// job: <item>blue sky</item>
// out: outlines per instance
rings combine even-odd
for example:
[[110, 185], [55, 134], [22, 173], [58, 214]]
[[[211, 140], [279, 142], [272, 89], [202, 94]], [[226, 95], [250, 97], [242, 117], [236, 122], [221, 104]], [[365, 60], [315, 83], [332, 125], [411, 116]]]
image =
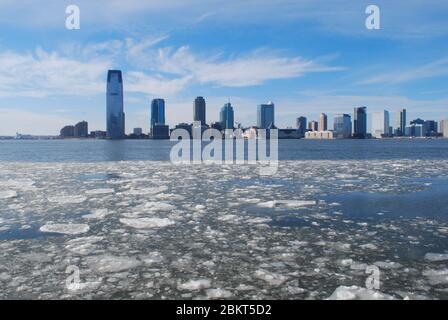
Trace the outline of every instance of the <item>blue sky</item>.
[[[124, 73], [126, 125], [128, 133], [135, 126], [148, 130], [150, 100], [155, 97], [166, 98], [166, 119], [169, 124], [192, 121], [192, 102], [199, 94], [207, 98], [207, 122], [217, 121], [220, 107], [230, 99], [235, 109], [235, 120], [245, 125], [255, 124], [256, 105], [271, 100], [275, 102], [277, 125], [281, 127], [293, 126], [295, 118], [301, 115], [317, 120], [320, 112], [328, 112], [330, 120], [335, 113], [352, 113], [355, 106], [366, 105], [370, 113], [385, 109], [394, 112], [401, 108], [408, 108], [409, 118], [443, 119], [448, 117], [448, 2], [440, 0], [425, 1], [375, 0], [366, 1], [280, 0], [226, 0], [161, 0], [146, 1], [132, 0], [62, 1], [0, 0], [0, 135], [10, 135], [16, 132], [36, 134], [57, 134], [63, 125], [87, 119], [91, 130], [105, 130], [105, 80], [108, 68], [121, 69]], [[368, 4], [378, 5], [381, 11], [381, 30], [366, 30], [365, 25], [365, 10]], [[81, 12], [81, 30], [66, 30], [66, 5], [77, 4]]]

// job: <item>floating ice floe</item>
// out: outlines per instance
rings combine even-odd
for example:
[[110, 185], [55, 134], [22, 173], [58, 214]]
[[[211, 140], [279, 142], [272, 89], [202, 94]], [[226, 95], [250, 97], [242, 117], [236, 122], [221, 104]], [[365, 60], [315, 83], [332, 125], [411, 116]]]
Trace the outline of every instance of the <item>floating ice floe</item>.
[[108, 188], [105, 188], [101, 189], [97, 189], [87, 190], [85, 193], [89, 195], [101, 195], [110, 194], [115, 192], [114, 189]]
[[210, 289], [206, 290], [206, 295], [208, 299], [222, 299], [229, 298], [233, 296], [232, 292], [219, 288], [215, 289]]
[[397, 269], [402, 267], [402, 265], [401, 264], [397, 262], [383, 261], [378, 261], [373, 264], [382, 269]]
[[162, 202], [152, 201], [151, 202], [147, 202], [144, 207], [152, 211], [171, 211], [175, 209], [176, 207], [170, 204]]
[[377, 250], [378, 248], [377, 246], [371, 243], [366, 244], [360, 245], [360, 248], [364, 249]]
[[109, 273], [118, 272], [134, 268], [140, 266], [142, 262], [133, 257], [123, 256], [101, 255], [103, 256], [90, 256], [86, 258], [87, 263], [90, 269], [97, 273]]
[[34, 185], [35, 183], [33, 180], [29, 179], [13, 179], [15, 180], [10, 180], [2, 181], [1, 185], [5, 188], [11, 188], [16, 190], [27, 191], [34, 191], [37, 189]]
[[139, 256], [140, 260], [142, 260], [144, 264], [149, 265], [162, 262], [164, 259], [162, 255], [159, 252], [155, 251], [157, 252], [152, 252], [145, 255], [143, 255]]
[[159, 186], [161, 187], [145, 188], [131, 189], [123, 192], [120, 194], [129, 195], [153, 195], [164, 192], [164, 191], [168, 190], [168, 187], [164, 186]]
[[9, 190], [5, 191], [0, 191], [0, 199], [5, 199], [16, 198], [17, 196], [17, 192], [12, 190]]
[[96, 236], [92, 236], [90, 237], [85, 237], [73, 239], [68, 241], [66, 247], [66, 249], [74, 253], [81, 255], [86, 255], [90, 254], [96, 250], [97, 250], [97, 246], [96, 243], [102, 241], [104, 237]]
[[256, 277], [267, 282], [269, 285], [274, 286], [278, 286], [284, 283], [288, 278], [280, 274], [276, 274], [262, 269], [255, 271], [255, 277]]
[[396, 300], [393, 296], [373, 290], [356, 286], [350, 286], [352, 287], [344, 286], [339, 286], [327, 300]]
[[43, 226], [41, 226], [39, 230], [42, 232], [55, 233], [74, 235], [81, 234], [89, 231], [89, 226], [86, 224], [46, 224]]
[[274, 201], [270, 201], [258, 203], [259, 208], [260, 207], [269, 208], [282, 207], [293, 208], [297, 208], [316, 205], [317, 203], [316, 201], [300, 200], [272, 200]]
[[59, 196], [56, 196], [50, 197], [49, 196], [48, 201], [61, 204], [78, 204], [83, 202], [87, 200], [87, 198], [83, 196], [76, 196], [63, 195]]
[[270, 218], [266, 218], [256, 217], [258, 218], [253, 218], [246, 220], [247, 223], [254, 224], [263, 224], [267, 223], [272, 222], [272, 219]]
[[175, 224], [175, 222], [167, 218], [133, 218], [135, 219], [129, 218], [122, 218], [121, 217], [120, 222], [126, 225], [134, 228], [141, 229], [160, 228], [169, 226]]
[[177, 287], [180, 290], [192, 291], [204, 289], [209, 288], [211, 285], [211, 281], [208, 279], [200, 279], [196, 280], [190, 280], [184, 283], [179, 284]]
[[425, 260], [431, 261], [434, 262], [444, 261], [448, 260], [448, 254], [446, 253], [442, 254], [438, 253], [427, 253], [425, 256]]
[[431, 285], [433, 285], [448, 284], [448, 269], [441, 269], [437, 270], [433, 269], [428, 269], [423, 272], [423, 274], [428, 280]]
[[93, 210], [91, 214], [83, 215], [82, 217], [85, 219], [93, 219], [91, 220], [98, 219], [102, 219], [108, 215], [109, 213], [107, 209], [95, 209], [97, 210]]
[[102, 283], [101, 281], [95, 281], [93, 282], [81, 282], [73, 284], [69, 286], [67, 286], [67, 289], [70, 293], [75, 294], [85, 293], [96, 290], [99, 288]]

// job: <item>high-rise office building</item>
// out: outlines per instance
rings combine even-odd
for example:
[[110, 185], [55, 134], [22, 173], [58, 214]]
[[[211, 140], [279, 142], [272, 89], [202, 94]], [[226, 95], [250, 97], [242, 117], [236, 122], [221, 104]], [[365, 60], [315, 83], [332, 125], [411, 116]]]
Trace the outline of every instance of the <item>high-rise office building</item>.
[[354, 108], [354, 124], [353, 137], [355, 138], [362, 139], [366, 138], [367, 134], [367, 108], [365, 107], [356, 107], [358, 108]]
[[405, 134], [405, 129], [407, 124], [406, 117], [406, 109], [402, 109], [397, 112], [395, 122], [396, 122], [395, 135], [398, 136], [404, 136]]
[[74, 137], [74, 127], [73, 125], [69, 125], [64, 127], [60, 130], [60, 137], [66, 138], [69, 137]]
[[320, 115], [319, 124], [320, 131], [327, 131], [328, 129], [328, 118], [326, 114], [325, 113], [321, 113]]
[[443, 134], [443, 137], [448, 138], [448, 119], [446, 119], [442, 121], [442, 126], [441, 130]]
[[410, 137], [423, 137], [424, 135], [424, 126], [423, 124], [419, 124], [413, 123], [412, 125], [406, 126], [404, 135]]
[[150, 137], [153, 139], [169, 139], [169, 127], [165, 123], [165, 99], [153, 99], [151, 103], [151, 108], [150, 131]]
[[201, 122], [201, 125], [204, 126], [206, 125], [206, 103], [204, 98], [202, 97], [198, 97], [194, 100], [193, 111], [193, 120], [194, 122], [198, 121]]
[[157, 124], [164, 125], [165, 123], [165, 103], [164, 99], [153, 99], [151, 103], [151, 111], [150, 128]]
[[305, 117], [300, 117], [296, 119], [296, 126], [298, 133], [299, 137], [304, 137], [307, 130], [307, 118]]
[[352, 134], [352, 125], [351, 116], [347, 114], [336, 114], [334, 120], [334, 134], [335, 138], [350, 138]]
[[319, 123], [316, 121], [310, 121], [308, 125], [308, 130], [311, 131], [319, 131]]
[[88, 136], [88, 123], [85, 121], [81, 121], [74, 126], [74, 137], [83, 138], [89, 137]]
[[438, 135], [438, 124], [436, 121], [432, 120], [426, 120], [424, 124], [424, 135], [428, 137], [433, 137]]
[[107, 103], [106, 111], [107, 125], [107, 138], [112, 139], [120, 139], [124, 138], [125, 134], [125, 118], [123, 98], [123, 83], [122, 74], [120, 70], [109, 70], [107, 80]]
[[390, 121], [389, 112], [385, 110], [380, 112], [376, 112], [372, 114], [372, 130], [371, 132], [373, 136], [377, 138], [381, 138], [385, 136], [389, 136], [390, 134], [389, 129], [390, 131]]
[[232, 106], [231, 103], [227, 103], [221, 108], [220, 115], [220, 122], [223, 129], [234, 129], [234, 111]]
[[269, 102], [268, 104], [264, 104], [258, 105], [257, 112], [257, 127], [260, 129], [268, 129], [274, 126], [275, 124], [275, 107], [273, 102]]

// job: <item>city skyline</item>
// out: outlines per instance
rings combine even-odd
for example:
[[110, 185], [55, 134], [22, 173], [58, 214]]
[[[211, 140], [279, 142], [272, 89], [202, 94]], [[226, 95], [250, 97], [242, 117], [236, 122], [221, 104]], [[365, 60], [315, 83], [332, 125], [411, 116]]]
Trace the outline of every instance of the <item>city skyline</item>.
[[[429, 137], [446, 136], [445, 120], [425, 120], [418, 118], [407, 122], [407, 109], [401, 109], [396, 112], [395, 125], [391, 125], [390, 112], [386, 110], [374, 113], [369, 118], [366, 106], [354, 107], [353, 116], [353, 122], [351, 116], [347, 114], [338, 114], [334, 115], [333, 129], [328, 128], [328, 115], [320, 112], [319, 121], [313, 120], [307, 122], [307, 118], [303, 116], [296, 118], [295, 134], [292, 127], [281, 128], [281, 139], [292, 138], [323, 139], [348, 138], [363, 139], [367, 138], [408, 137]], [[123, 98], [123, 82], [121, 70], [109, 70], [107, 74], [106, 103], [106, 121], [107, 131], [103, 132], [99, 130], [94, 131], [89, 135], [87, 121], [82, 121], [75, 125], [66, 125], [60, 131], [60, 138], [84, 138], [89, 137], [97, 138], [120, 139], [126, 138]], [[199, 124], [204, 131], [207, 127], [218, 128], [222, 131], [227, 129], [244, 128], [241, 124], [235, 122], [234, 109], [230, 101], [224, 104], [220, 111], [219, 121], [208, 124], [206, 120], [206, 101], [204, 97], [198, 95], [193, 102], [192, 122], [184, 121], [175, 125], [174, 129], [180, 128], [185, 129], [191, 134], [193, 128]], [[156, 98], [151, 101], [150, 108], [150, 128], [148, 135], [144, 134], [142, 128], [133, 128], [131, 138], [137, 138], [168, 139], [170, 135], [170, 128], [166, 123], [165, 112], [166, 108], [164, 99]], [[258, 104], [257, 109], [256, 125], [251, 125], [245, 128], [253, 133], [253, 129], [271, 129], [278, 128], [275, 123], [275, 104], [271, 101], [265, 104]]]
[[281, 1], [244, 2], [229, 1], [224, 4], [192, 1], [174, 2], [169, 6], [158, 0], [147, 4], [132, 0], [123, 5], [115, 1], [112, 6], [102, 0], [93, 2], [77, 1], [81, 14], [81, 30], [67, 30], [64, 23], [66, 16], [64, 4], [47, 1], [36, 3], [0, 3], [0, 26], [4, 31], [0, 39], [0, 101], [0, 116], [4, 123], [0, 128], [0, 135], [14, 135], [16, 131], [33, 134], [57, 134], [63, 125], [87, 118], [92, 128], [106, 130], [104, 122], [104, 71], [110, 69], [123, 69], [127, 133], [137, 126], [149, 131], [147, 102], [162, 96], [169, 107], [166, 113], [167, 124], [171, 126], [191, 117], [191, 103], [196, 96], [207, 97], [207, 119], [218, 119], [221, 105], [230, 98], [237, 111], [234, 121], [251, 126], [256, 115], [258, 104], [272, 100], [278, 107], [276, 122], [281, 127], [295, 126], [292, 120], [301, 114], [318, 121], [321, 112], [333, 118], [336, 113], [348, 112], [356, 106], [367, 105], [371, 114], [387, 108], [395, 115], [395, 111], [406, 107], [409, 118], [444, 119], [448, 103], [448, 92], [445, 85], [448, 75], [448, 61], [443, 53], [448, 50], [448, 22], [437, 13], [447, 11], [448, 5], [439, 1], [415, 2], [404, 6], [388, 1], [378, 1], [382, 22], [380, 30], [366, 30], [365, 23], [367, 2]]

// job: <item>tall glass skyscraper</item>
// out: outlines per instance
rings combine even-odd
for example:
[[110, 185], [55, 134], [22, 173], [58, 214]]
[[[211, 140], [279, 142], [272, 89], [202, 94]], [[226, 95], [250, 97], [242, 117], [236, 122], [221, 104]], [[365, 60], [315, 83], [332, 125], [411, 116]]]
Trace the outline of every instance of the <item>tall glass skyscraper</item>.
[[268, 104], [264, 104], [258, 105], [257, 114], [257, 127], [261, 129], [268, 129], [273, 126], [274, 126], [275, 120], [275, 107], [273, 102], [269, 102]]
[[194, 102], [193, 109], [193, 119], [196, 123], [196, 121], [201, 122], [201, 125], [204, 126], [206, 125], [206, 103], [204, 98], [202, 97], [197, 97]]
[[352, 125], [351, 116], [347, 114], [337, 114], [339, 115], [335, 115], [334, 122], [334, 133], [336, 138], [347, 138], [351, 137], [352, 133]]
[[106, 135], [108, 139], [120, 139], [124, 138], [125, 134], [125, 117], [123, 104], [123, 85], [122, 74], [120, 70], [109, 70], [107, 80], [107, 96], [106, 107], [107, 135]]
[[362, 139], [366, 138], [367, 134], [367, 108], [365, 107], [358, 107], [354, 109], [354, 132], [353, 134], [354, 138], [358, 138]]
[[320, 116], [319, 125], [320, 131], [327, 131], [328, 129], [328, 118], [326, 114], [325, 113], [321, 113]]
[[307, 130], [307, 118], [305, 117], [300, 117], [296, 119], [296, 126], [298, 133], [298, 134], [300, 137], [304, 137]]
[[153, 99], [151, 103], [151, 113], [150, 126], [151, 130], [156, 124], [164, 125], [165, 123], [165, 100], [163, 99]]
[[405, 129], [407, 124], [406, 113], [406, 109], [402, 109], [398, 111], [396, 117], [396, 127], [395, 134], [398, 136], [404, 136], [405, 134]]
[[223, 129], [234, 129], [234, 111], [232, 106], [231, 103], [227, 103], [221, 108], [220, 115], [220, 120], [222, 128]]
[[373, 136], [377, 138], [381, 138], [389, 135], [390, 120], [389, 119], [389, 112], [385, 110], [381, 112], [379, 112], [373, 113], [372, 118], [372, 127], [371, 132]]

